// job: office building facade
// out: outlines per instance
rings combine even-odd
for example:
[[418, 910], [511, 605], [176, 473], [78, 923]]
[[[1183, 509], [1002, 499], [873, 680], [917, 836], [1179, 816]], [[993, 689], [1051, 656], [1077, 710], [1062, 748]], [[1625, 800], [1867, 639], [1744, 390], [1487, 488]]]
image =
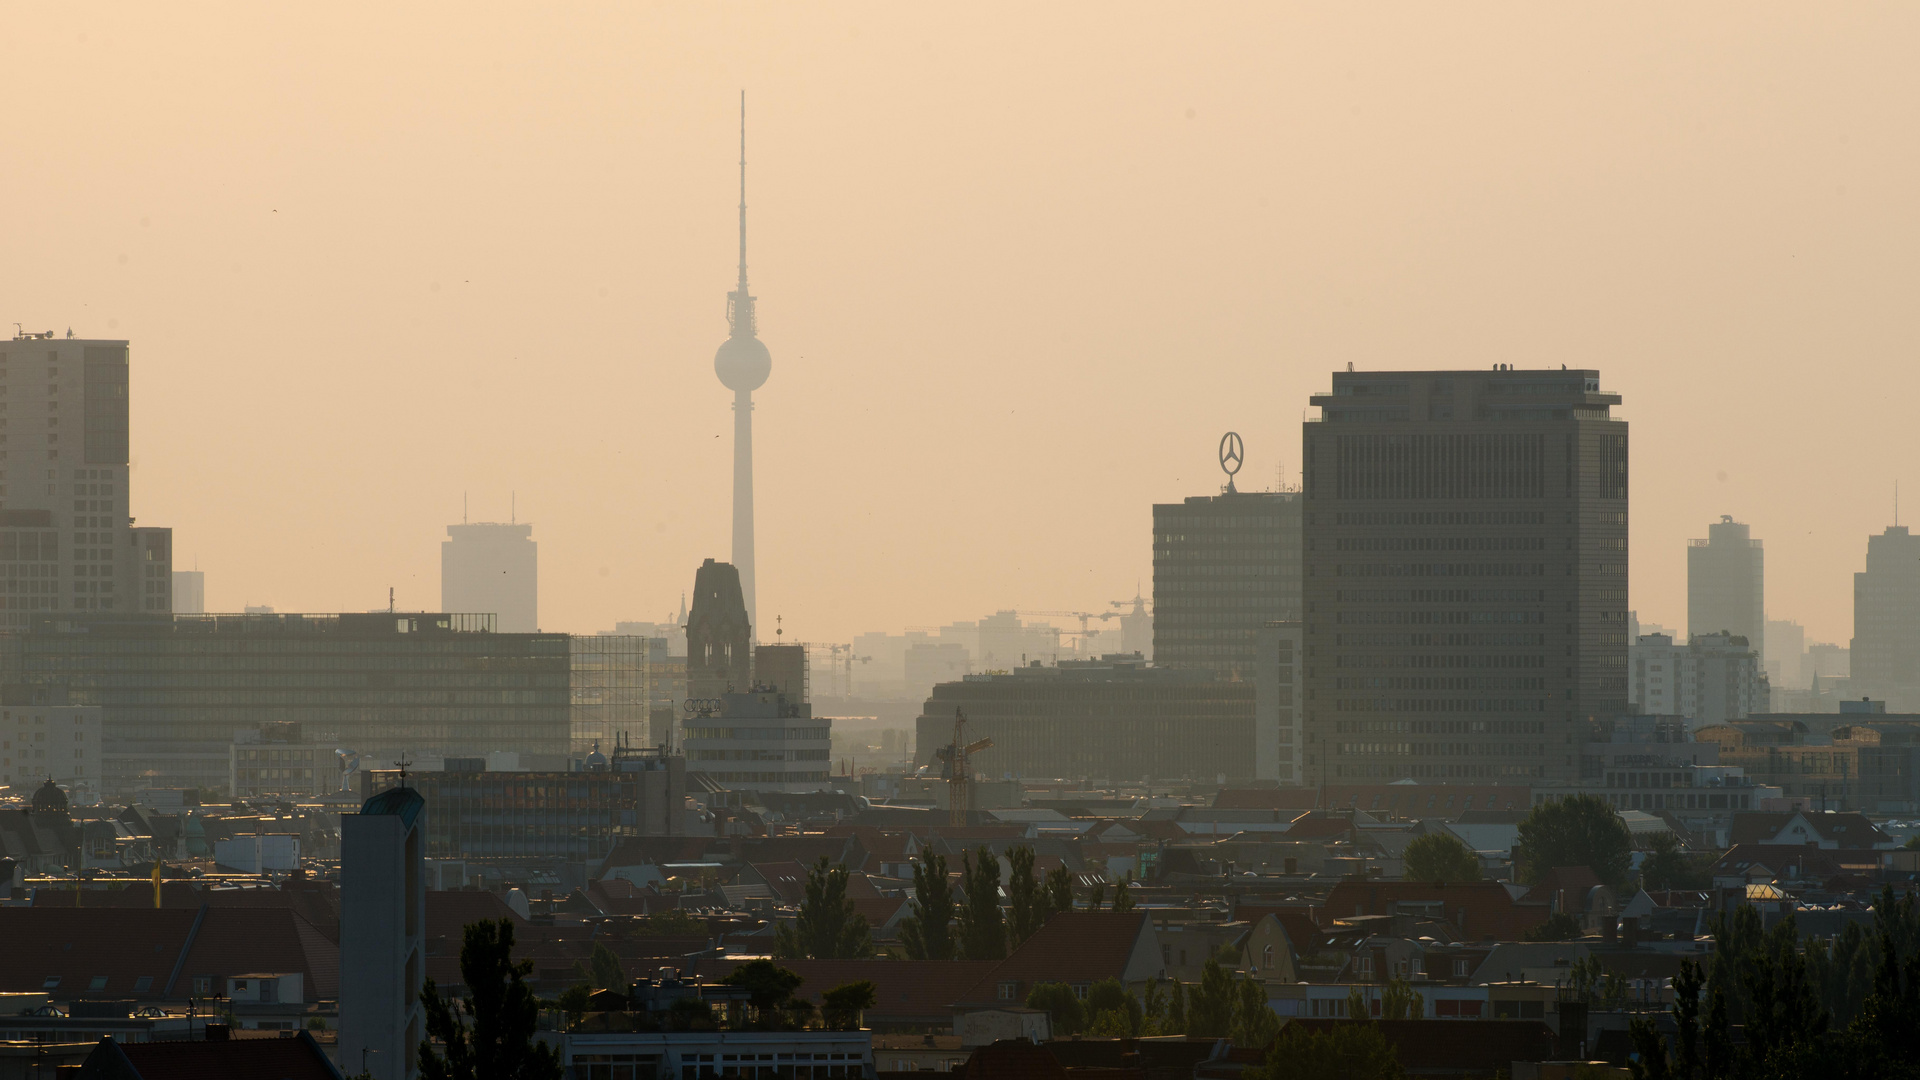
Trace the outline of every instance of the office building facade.
[[[1255, 666], [1260, 628], [1269, 622], [1300, 619], [1302, 598], [1302, 494], [1228, 492], [1221, 495], [1189, 497], [1180, 503], [1154, 504], [1152, 658], [1160, 666], [1203, 670], [1225, 679], [1250, 678]], [[1136, 604], [1135, 617], [1144, 614]]]
[[570, 680], [570, 753], [580, 759], [596, 749], [609, 754], [622, 740], [636, 746], [649, 745], [649, 715], [653, 703], [652, 660], [656, 654], [664, 660], [665, 642], [659, 639], [625, 635], [574, 635], [569, 638]]
[[1769, 685], [1761, 668], [1759, 656], [1742, 637], [1720, 633], [1694, 635], [1686, 644], [1678, 644], [1667, 634], [1640, 635], [1629, 649], [1629, 700], [1633, 708], [1644, 715], [1687, 718], [1696, 727], [1733, 721], [1770, 708]]
[[683, 742], [688, 769], [702, 773], [719, 786], [736, 791], [806, 792], [826, 787], [831, 769], [831, 719], [813, 717], [812, 706], [770, 689], [747, 693], [724, 693], [715, 698], [690, 699], [691, 713], [684, 721]]
[[1300, 693], [1301, 660], [1304, 649], [1303, 623], [1296, 621], [1272, 622], [1260, 629], [1253, 681], [1255, 685], [1254, 779], [1274, 781], [1284, 786], [1302, 784], [1303, 738]]
[[235, 798], [271, 796], [316, 797], [340, 792], [344, 758], [332, 741], [313, 742], [306, 739], [302, 725], [295, 722], [271, 722], [235, 732], [230, 749], [228, 794]]
[[381, 792], [366, 801], [358, 814], [341, 814], [340, 907], [340, 972], [338, 1056], [341, 1063], [380, 1080], [410, 1080], [418, 1075], [418, 1049], [425, 1035], [425, 1014], [420, 999], [425, 977], [426, 804], [418, 791], [404, 787]]
[[447, 526], [448, 539], [442, 542], [442, 610], [494, 614], [500, 633], [533, 633], [538, 631], [537, 600], [537, 544], [531, 537], [531, 524], [474, 523]]
[[1920, 711], [1920, 537], [1914, 537], [1906, 526], [1893, 526], [1868, 540], [1865, 570], [1854, 575], [1854, 632], [1850, 650], [1850, 673], [1854, 692], [1887, 699], [1896, 711]]
[[935, 765], [934, 751], [951, 743], [956, 710], [965, 711], [969, 739], [991, 738], [994, 746], [973, 758], [974, 769], [991, 777], [1098, 779], [1118, 781], [1189, 779], [1199, 782], [1243, 782], [1256, 778], [1255, 680], [1217, 680], [1209, 672], [1147, 666], [1133, 661], [1107, 659], [1099, 661], [1068, 661], [1056, 666], [1032, 665], [1006, 673], [978, 674], [935, 686], [916, 723], [918, 764]]
[[204, 572], [196, 570], [186, 571], [175, 570], [172, 574], [172, 612], [184, 614], [205, 614]]
[[1765, 656], [1764, 552], [1762, 541], [1751, 538], [1750, 527], [1724, 515], [1719, 523], [1709, 525], [1708, 538], [1688, 541], [1688, 636], [1724, 634], [1745, 638], [1754, 650]]
[[1502, 366], [1490, 371], [1335, 372], [1331, 392], [1313, 397], [1323, 416], [1304, 425], [1306, 780], [1310, 783], [1373, 780], [1563, 781], [1577, 771], [1575, 723], [1626, 711], [1628, 428], [1609, 414], [1620, 398], [1600, 391], [1598, 371], [1516, 371]]
[[72, 789], [98, 792], [102, 777], [102, 710], [96, 707], [70, 706], [0, 706], [0, 787], [13, 787], [22, 794], [48, 780]]
[[357, 752], [373, 762], [509, 751], [530, 764], [564, 768], [569, 748], [569, 661], [566, 635], [493, 633], [491, 616], [413, 613], [324, 615], [40, 616], [25, 633], [0, 637], [0, 703], [100, 706], [106, 739], [103, 769], [108, 792], [125, 794], [142, 787], [227, 787], [234, 734], [270, 722], [298, 722], [308, 739]]
[[0, 484], [0, 629], [23, 630], [36, 612], [97, 611], [164, 613], [171, 610], [171, 530], [134, 526], [129, 503], [129, 349], [127, 340], [61, 339], [35, 333], [0, 343], [0, 459], [6, 481]]

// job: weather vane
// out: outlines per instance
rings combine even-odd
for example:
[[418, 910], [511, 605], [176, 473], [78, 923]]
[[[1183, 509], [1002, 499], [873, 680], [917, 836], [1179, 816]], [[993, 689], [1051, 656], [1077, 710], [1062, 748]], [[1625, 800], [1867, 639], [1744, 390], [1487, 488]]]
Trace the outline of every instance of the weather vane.
[[1229, 431], [1223, 437], [1219, 446], [1219, 462], [1228, 479], [1225, 493], [1237, 493], [1234, 483], [1234, 477], [1242, 466], [1244, 459], [1244, 445], [1241, 437], [1235, 432]]

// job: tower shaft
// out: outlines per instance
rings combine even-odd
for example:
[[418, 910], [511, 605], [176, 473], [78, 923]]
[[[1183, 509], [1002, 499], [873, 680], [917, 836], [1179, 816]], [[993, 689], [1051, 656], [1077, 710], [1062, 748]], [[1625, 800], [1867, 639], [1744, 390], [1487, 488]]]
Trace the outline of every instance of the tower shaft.
[[738, 572], [751, 633], [758, 631], [755, 578], [752, 412], [753, 408], [750, 391], [738, 390], [735, 399], [734, 489], [732, 535], [732, 561]]

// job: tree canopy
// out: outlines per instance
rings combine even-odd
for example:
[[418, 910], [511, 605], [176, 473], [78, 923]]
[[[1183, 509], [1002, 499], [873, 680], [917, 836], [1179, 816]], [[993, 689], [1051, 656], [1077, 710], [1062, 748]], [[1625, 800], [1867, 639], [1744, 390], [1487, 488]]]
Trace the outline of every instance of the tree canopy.
[[913, 863], [914, 897], [910, 902], [911, 913], [900, 925], [901, 942], [910, 960], [950, 960], [955, 958], [955, 943], [952, 932], [955, 909], [944, 855], [928, 852]]
[[1534, 884], [1554, 868], [1587, 866], [1605, 883], [1618, 889], [1627, 880], [1632, 839], [1625, 825], [1607, 802], [1597, 796], [1582, 794], [1551, 800], [1534, 807], [1518, 827], [1519, 876], [1523, 883]]
[[1248, 1068], [1240, 1074], [1243, 1080], [1404, 1080], [1406, 1074], [1379, 1026], [1371, 1023], [1343, 1023], [1321, 1030], [1309, 1030], [1301, 1026], [1289, 1026], [1269, 1052], [1263, 1065]]
[[1465, 843], [1452, 834], [1436, 832], [1415, 838], [1404, 849], [1404, 878], [1409, 881], [1440, 883], [1455, 883], [1480, 881], [1484, 876], [1479, 858]]
[[1002, 960], [1007, 955], [1007, 938], [1004, 917], [999, 902], [1000, 867], [998, 859], [988, 847], [982, 845], [972, 854], [963, 854], [962, 876], [966, 903], [959, 912], [960, 952], [966, 960]]
[[[441, 997], [433, 980], [427, 978], [421, 995], [428, 1036], [418, 1048], [420, 1074], [427, 1080], [560, 1080], [563, 1067], [553, 1048], [534, 1039], [540, 1006], [526, 980], [533, 970], [531, 961], [513, 961], [514, 933], [511, 919], [471, 923], [464, 928], [459, 967], [470, 996], [457, 1001]], [[434, 1041], [442, 1043], [443, 1051], [435, 1052]]]
[[793, 925], [782, 923], [777, 926], [772, 952], [775, 958], [849, 959], [873, 956], [875, 950], [868, 923], [846, 896], [848, 874], [844, 867], [831, 865], [823, 855], [809, 871], [805, 894], [798, 917]]

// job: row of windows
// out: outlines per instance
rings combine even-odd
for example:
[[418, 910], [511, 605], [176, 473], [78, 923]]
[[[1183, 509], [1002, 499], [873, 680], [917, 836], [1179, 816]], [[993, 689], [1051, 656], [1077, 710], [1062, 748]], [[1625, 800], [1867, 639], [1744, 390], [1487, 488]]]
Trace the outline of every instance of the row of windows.
[[1545, 590], [1534, 588], [1476, 588], [1472, 589], [1357, 589], [1336, 591], [1336, 601], [1344, 603], [1464, 603], [1545, 602]]
[[1339, 564], [1335, 566], [1335, 576], [1350, 577], [1500, 577], [1545, 576], [1545, 564], [1506, 563], [1422, 564], [1397, 564], [1363, 563], [1359, 564]]
[[1334, 689], [1373, 690], [1472, 691], [1546, 690], [1544, 676], [1466, 677], [1398, 677], [1380, 676], [1339, 678], [1334, 680]]
[[684, 738], [692, 739], [791, 741], [817, 741], [830, 739], [831, 726], [789, 727], [718, 727], [688, 725], [684, 730]]
[[1364, 669], [1514, 669], [1544, 668], [1546, 657], [1539, 655], [1402, 655], [1344, 655], [1335, 658], [1334, 667]]
[[[1368, 527], [1395, 526], [1473, 526], [1544, 525], [1545, 512], [1536, 510], [1524, 511], [1501, 510], [1497, 511], [1343, 511], [1330, 515], [1338, 525]], [[1311, 517], [1317, 523], [1318, 514]]]
[[1494, 646], [1539, 646], [1545, 644], [1545, 635], [1534, 633], [1354, 633], [1335, 635], [1335, 646], [1371, 647]]
[[761, 749], [704, 749], [688, 748], [687, 755], [693, 761], [741, 761], [764, 762], [793, 761], [818, 761], [831, 760], [830, 749], [767, 750]]
[[1445, 551], [1529, 551], [1546, 549], [1546, 538], [1537, 536], [1493, 537], [1473, 537], [1388, 536], [1384, 537], [1335, 537], [1335, 550], [1361, 552]]
[[1333, 704], [1335, 712], [1399, 712], [1403, 713], [1488, 712], [1543, 712], [1545, 701], [1538, 699], [1450, 699], [1357, 698], [1336, 700]]
[[1342, 499], [1424, 499], [1540, 498], [1544, 496], [1544, 436], [1533, 434], [1434, 434], [1426, 435], [1339, 435], [1333, 440], [1335, 497]]
[[1503, 624], [1543, 624], [1545, 612], [1535, 611], [1339, 611], [1335, 623], [1342, 625], [1478, 625]]
[[1386, 743], [1336, 743], [1337, 754], [1344, 757], [1384, 756], [1397, 757], [1422, 756], [1440, 756], [1463, 757], [1472, 756], [1523, 757], [1543, 757], [1546, 753], [1545, 743], [1411, 743], [1390, 742]]
[[1397, 735], [1512, 735], [1545, 734], [1546, 722], [1529, 720], [1449, 720], [1441, 721], [1396, 719], [1392, 720], [1337, 721], [1334, 726], [1337, 734]]

